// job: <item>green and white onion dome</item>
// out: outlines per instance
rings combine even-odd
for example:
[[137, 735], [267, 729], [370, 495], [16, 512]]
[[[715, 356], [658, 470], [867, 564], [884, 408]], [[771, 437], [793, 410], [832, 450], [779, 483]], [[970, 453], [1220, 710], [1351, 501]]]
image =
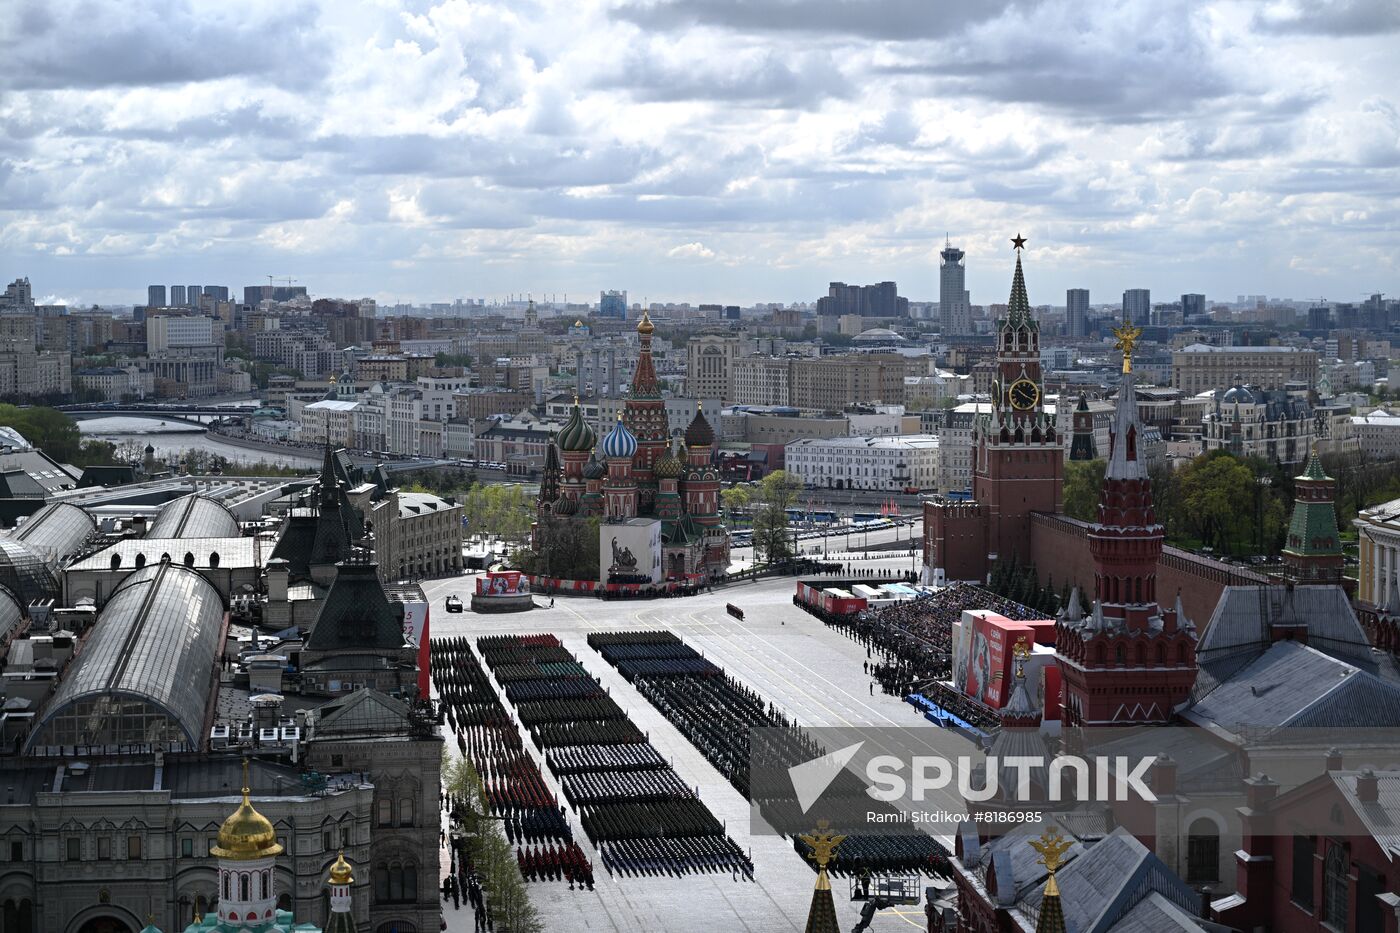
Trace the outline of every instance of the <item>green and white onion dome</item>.
[[577, 402], [573, 407], [568, 420], [557, 436], [557, 443], [560, 450], [564, 452], [582, 452], [591, 450], [596, 444], [596, 434], [583, 417], [579, 406]]

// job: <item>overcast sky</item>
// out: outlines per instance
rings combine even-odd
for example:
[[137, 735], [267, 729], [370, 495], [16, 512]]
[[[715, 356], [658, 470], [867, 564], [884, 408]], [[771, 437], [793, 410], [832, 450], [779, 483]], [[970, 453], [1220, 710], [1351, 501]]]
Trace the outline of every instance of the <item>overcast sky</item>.
[[977, 303], [1006, 300], [1016, 231], [1029, 238], [1025, 272], [1033, 303], [1063, 304], [1065, 287], [1089, 286], [1094, 303], [1116, 300], [1127, 287], [1149, 287], [1161, 301], [1190, 290], [1229, 300], [1242, 293], [1352, 300], [1376, 290], [1400, 294], [1400, 0], [1192, 3], [1158, 0], [613, 0], [442, 2], [423, 0], [218, 0], [6, 0], [0, 4], [0, 277], [30, 276], [37, 294], [74, 302], [142, 302], [147, 282], [243, 285], [289, 275], [319, 295], [422, 301], [528, 292], [596, 301], [600, 288], [628, 289], [631, 299], [733, 302], [815, 300], [831, 281], [897, 280], [906, 297], [937, 299], [937, 254], [946, 231], [968, 252], [968, 285]]

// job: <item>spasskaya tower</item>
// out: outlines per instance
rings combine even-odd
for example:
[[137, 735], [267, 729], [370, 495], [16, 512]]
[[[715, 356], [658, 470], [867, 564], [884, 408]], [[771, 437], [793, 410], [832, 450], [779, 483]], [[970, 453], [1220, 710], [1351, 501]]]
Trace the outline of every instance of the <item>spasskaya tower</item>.
[[1064, 450], [1053, 419], [1046, 413], [1040, 357], [1039, 323], [1032, 314], [1023, 275], [1021, 254], [1026, 240], [1019, 235], [1012, 239], [1016, 260], [1006, 318], [997, 321], [997, 371], [986, 412], [979, 411], [973, 430], [972, 503], [939, 496], [925, 502], [925, 578], [932, 583], [953, 580], [985, 580], [995, 560], [1016, 558], [1024, 564], [1029, 561], [1031, 513], [1060, 511], [1062, 500]]

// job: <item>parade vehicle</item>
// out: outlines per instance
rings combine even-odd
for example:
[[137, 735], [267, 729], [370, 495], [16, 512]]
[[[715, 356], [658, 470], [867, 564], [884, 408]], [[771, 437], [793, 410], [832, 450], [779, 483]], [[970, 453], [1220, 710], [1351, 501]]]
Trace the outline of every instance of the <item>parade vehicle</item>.
[[446, 600], [446, 610], [451, 613], [459, 613], [463, 612], [463, 603], [459, 596], [455, 595], [450, 595]]

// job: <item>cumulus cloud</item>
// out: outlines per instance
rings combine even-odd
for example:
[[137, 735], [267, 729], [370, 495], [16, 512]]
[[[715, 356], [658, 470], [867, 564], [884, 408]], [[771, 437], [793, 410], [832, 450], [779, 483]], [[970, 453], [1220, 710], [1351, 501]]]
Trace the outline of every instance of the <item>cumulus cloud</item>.
[[[10, 38], [0, 70], [0, 244], [6, 258], [41, 289], [85, 300], [136, 301], [148, 280], [256, 281], [266, 269], [293, 272], [316, 292], [412, 300], [535, 290], [579, 295], [614, 286], [657, 297], [734, 301], [814, 298], [829, 280], [896, 280], [915, 299], [936, 294], [936, 251], [946, 231], [967, 248], [973, 300], [1004, 300], [1006, 238], [1018, 228], [1033, 238], [1034, 290], [1086, 284], [1111, 293], [1141, 283], [1172, 291], [1344, 290], [1353, 261], [1381, 267], [1370, 241], [1400, 218], [1400, 64], [1391, 52], [1397, 0], [1253, 5], [1135, 0], [1091, 7], [1069, 0], [939, 4], [919, 0], [422, 0], [406, 3], [257, 0], [222, 6], [187, 0], [14, 0], [0, 6], [0, 33]], [[1285, 257], [1321, 251], [1327, 267], [1290, 268]]]
[[316, 7], [259, 0], [228, 6], [197, 9], [189, 2], [170, 0], [109, 4], [83, 0], [11, 0], [0, 9], [0, 33], [9, 37], [0, 70], [0, 79], [9, 88], [87, 88], [183, 84], [238, 75], [255, 75], [273, 83], [302, 88], [322, 74], [332, 52], [321, 40]]
[[679, 245], [667, 251], [667, 256], [671, 258], [707, 260], [715, 258], [715, 252], [697, 241]]
[[1291, 2], [1274, 3], [1256, 14], [1255, 25], [1263, 31], [1274, 33], [1343, 36], [1372, 36], [1400, 31], [1400, 2], [1394, 0], [1295, 0]]

